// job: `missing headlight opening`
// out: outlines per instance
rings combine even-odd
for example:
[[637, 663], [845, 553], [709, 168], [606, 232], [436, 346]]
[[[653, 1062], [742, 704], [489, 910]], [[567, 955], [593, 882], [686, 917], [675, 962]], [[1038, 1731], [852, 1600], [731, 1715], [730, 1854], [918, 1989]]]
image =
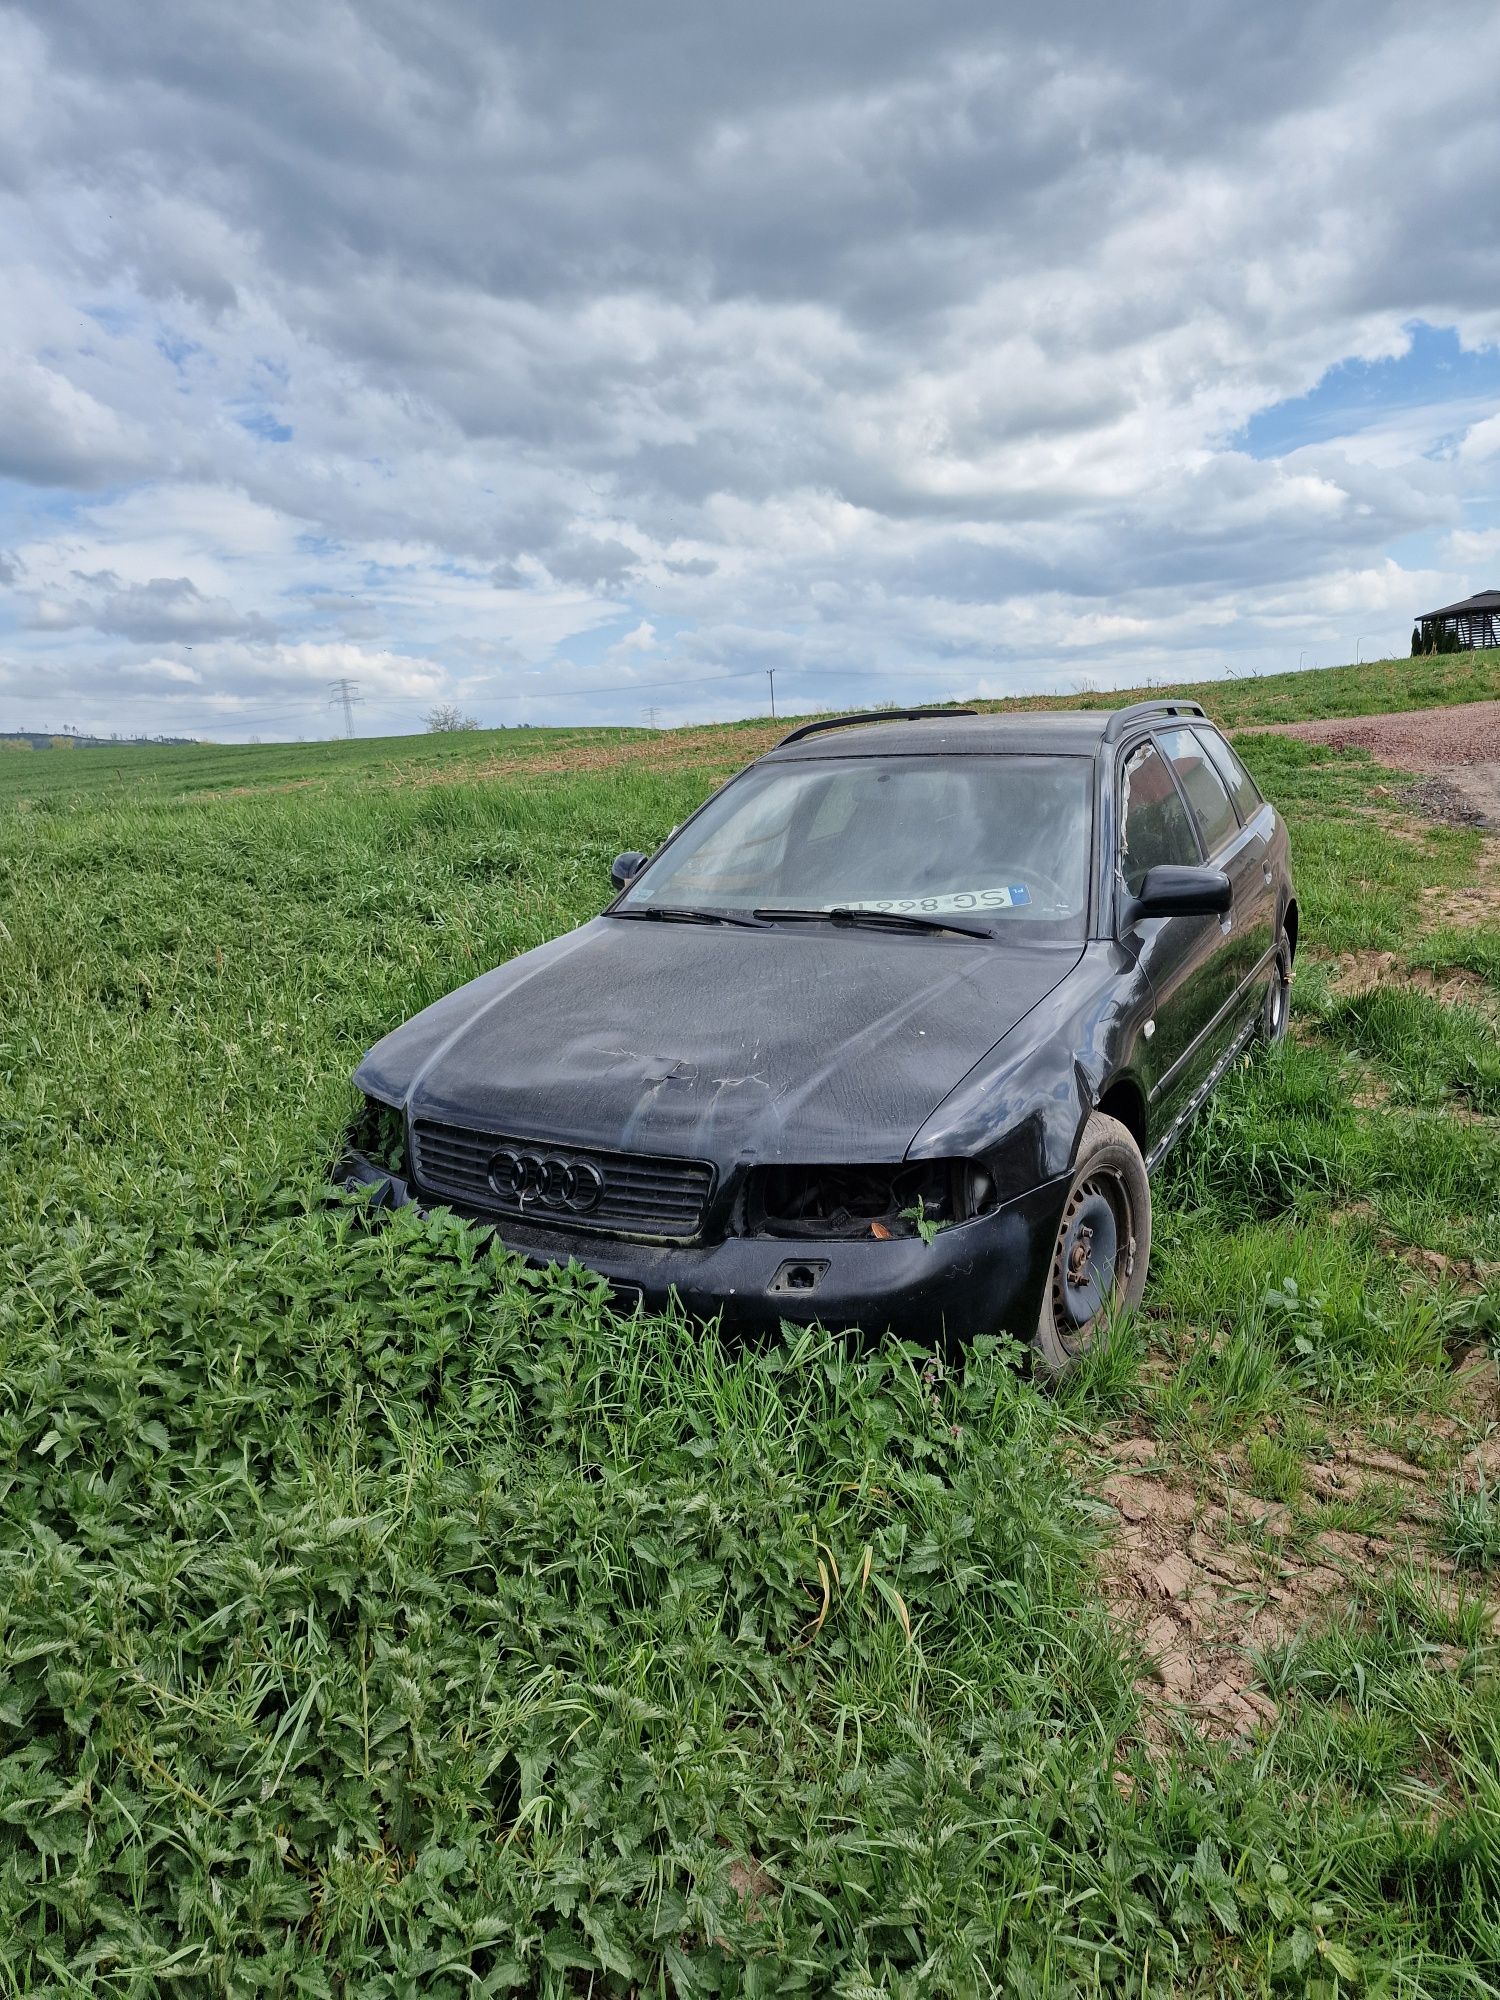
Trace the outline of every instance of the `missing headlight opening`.
[[404, 1116], [400, 1111], [373, 1098], [366, 1097], [358, 1114], [345, 1135], [345, 1146], [362, 1155], [374, 1165], [390, 1173], [404, 1174], [406, 1170], [406, 1130]]
[[941, 1225], [970, 1219], [995, 1207], [994, 1185], [986, 1170], [970, 1161], [936, 1161], [862, 1166], [781, 1166], [762, 1169], [752, 1176], [743, 1217], [746, 1235], [783, 1238], [908, 1238], [918, 1235], [918, 1218]]

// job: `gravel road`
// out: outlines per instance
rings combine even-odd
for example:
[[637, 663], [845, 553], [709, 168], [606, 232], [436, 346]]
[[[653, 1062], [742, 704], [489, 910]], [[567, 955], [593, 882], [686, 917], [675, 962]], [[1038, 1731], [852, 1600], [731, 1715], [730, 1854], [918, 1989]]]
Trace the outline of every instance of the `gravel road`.
[[1343, 748], [1367, 749], [1383, 766], [1444, 778], [1486, 824], [1500, 829], [1500, 700], [1429, 709], [1267, 726], [1268, 731]]

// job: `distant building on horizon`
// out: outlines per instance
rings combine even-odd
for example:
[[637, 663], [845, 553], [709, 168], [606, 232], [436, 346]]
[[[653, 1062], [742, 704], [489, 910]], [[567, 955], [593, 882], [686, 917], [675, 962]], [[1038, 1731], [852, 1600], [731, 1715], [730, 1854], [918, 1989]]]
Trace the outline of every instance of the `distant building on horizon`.
[[1491, 589], [1476, 594], [1459, 602], [1419, 616], [1413, 633], [1412, 656], [1500, 647], [1500, 590]]

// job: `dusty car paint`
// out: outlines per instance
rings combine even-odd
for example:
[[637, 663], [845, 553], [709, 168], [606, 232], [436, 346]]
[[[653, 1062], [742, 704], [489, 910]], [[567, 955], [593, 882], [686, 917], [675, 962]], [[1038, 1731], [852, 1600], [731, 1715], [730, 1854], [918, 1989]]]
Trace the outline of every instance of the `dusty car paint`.
[[542, 1111], [546, 1136], [559, 1141], [710, 1159], [724, 1178], [741, 1159], [834, 1161], [902, 1157], [933, 1109], [1027, 1013], [1048, 997], [1080, 959], [1076, 944], [1012, 950], [958, 936], [906, 937], [791, 927], [766, 932], [616, 923], [600, 918], [462, 989], [469, 1002], [451, 1027], [440, 1005], [374, 1047], [355, 1079], [371, 1095], [419, 1102], [428, 1114], [503, 1132], [528, 1132]]

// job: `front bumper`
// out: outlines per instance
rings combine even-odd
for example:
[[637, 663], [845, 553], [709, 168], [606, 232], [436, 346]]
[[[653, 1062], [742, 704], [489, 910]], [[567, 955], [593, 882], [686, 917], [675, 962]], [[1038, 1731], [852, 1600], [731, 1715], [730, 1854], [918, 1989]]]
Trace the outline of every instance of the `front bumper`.
[[336, 1173], [340, 1186], [376, 1190], [379, 1205], [444, 1207], [495, 1231], [506, 1248], [538, 1268], [573, 1261], [603, 1276], [624, 1296], [659, 1311], [675, 1300], [695, 1319], [717, 1319], [736, 1331], [774, 1330], [782, 1321], [890, 1332], [916, 1340], [959, 1339], [1006, 1329], [1028, 1338], [1038, 1315], [1068, 1185], [1066, 1176], [1038, 1187], [989, 1213], [942, 1230], [929, 1245], [918, 1237], [876, 1241], [730, 1237], [716, 1243], [688, 1245], [650, 1243], [581, 1231], [559, 1231], [508, 1217], [502, 1220], [450, 1201], [434, 1199], [356, 1153], [348, 1153]]

